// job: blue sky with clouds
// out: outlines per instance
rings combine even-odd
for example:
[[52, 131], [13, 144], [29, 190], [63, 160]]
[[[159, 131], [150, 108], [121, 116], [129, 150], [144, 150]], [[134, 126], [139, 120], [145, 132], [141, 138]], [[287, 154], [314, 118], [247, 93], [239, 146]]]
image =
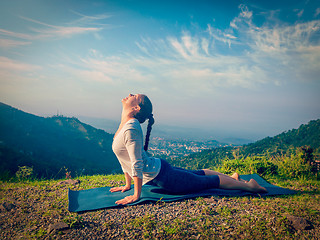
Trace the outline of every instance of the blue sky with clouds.
[[6, 0], [0, 2], [0, 101], [31, 113], [42, 116], [51, 116], [59, 112], [66, 116], [87, 116], [118, 120], [121, 112], [121, 99], [129, 93], [146, 93], [154, 103], [154, 115], [159, 125], [191, 126], [197, 128], [205, 128], [213, 133], [218, 132], [240, 137], [260, 138], [274, 135], [320, 117], [320, 4], [317, 0], [263, 1], [245, 0], [206, 1], [200, 0], [189, 1], [87, 0]]

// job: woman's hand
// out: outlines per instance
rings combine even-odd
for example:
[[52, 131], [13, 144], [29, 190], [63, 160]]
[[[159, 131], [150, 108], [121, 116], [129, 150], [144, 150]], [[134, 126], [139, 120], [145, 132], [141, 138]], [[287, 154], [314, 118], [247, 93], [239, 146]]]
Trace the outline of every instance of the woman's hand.
[[119, 200], [115, 202], [116, 204], [123, 205], [135, 202], [136, 201], [140, 198], [134, 195], [130, 195], [132, 196], [128, 196], [123, 199]]
[[[134, 183], [134, 194], [130, 196], [127, 196], [123, 199], [119, 200], [115, 202], [116, 204], [123, 205], [135, 202], [135, 201], [139, 200], [141, 194], [142, 184], [142, 179], [139, 178], [135, 176], [133, 177]], [[121, 191], [123, 192], [129, 190], [131, 187], [132, 186], [127, 184], [125, 185], [127, 186], [117, 187], [111, 188], [110, 191], [113, 192]], [[126, 182], [129, 183], [129, 182], [130, 181]], [[130, 183], [131, 184], [131, 180]]]
[[131, 189], [131, 186], [123, 186], [119, 187], [114, 187], [110, 189], [110, 192], [116, 192], [120, 191], [123, 192], [127, 191]]

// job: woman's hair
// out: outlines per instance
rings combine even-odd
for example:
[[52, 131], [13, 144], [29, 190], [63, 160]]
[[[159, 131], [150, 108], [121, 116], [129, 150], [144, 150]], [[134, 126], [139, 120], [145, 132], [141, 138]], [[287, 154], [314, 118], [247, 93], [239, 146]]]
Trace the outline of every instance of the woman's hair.
[[149, 98], [145, 95], [141, 95], [139, 106], [140, 106], [140, 111], [134, 116], [140, 123], [144, 123], [147, 118], [148, 120], [147, 133], [146, 133], [144, 149], [146, 152], [148, 149], [148, 147], [150, 135], [152, 128], [153, 123], [154, 125], [154, 120], [152, 112], [153, 110], [152, 104]]

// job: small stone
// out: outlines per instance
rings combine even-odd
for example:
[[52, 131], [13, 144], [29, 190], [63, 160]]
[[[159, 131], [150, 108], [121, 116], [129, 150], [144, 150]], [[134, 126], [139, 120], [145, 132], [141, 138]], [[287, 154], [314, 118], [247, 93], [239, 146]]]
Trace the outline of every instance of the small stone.
[[211, 203], [212, 204], [217, 202], [217, 200], [212, 198], [208, 198], [210, 199], [206, 199], [207, 204], [208, 203]]
[[2, 203], [0, 206], [0, 210], [3, 211], [10, 211], [16, 207], [14, 204], [6, 202]]
[[286, 216], [292, 227], [299, 231], [300, 230], [309, 230], [313, 228], [312, 224], [308, 220], [303, 218], [290, 215], [288, 215]]
[[69, 184], [75, 184], [73, 185], [78, 184], [80, 183], [80, 180], [79, 179], [73, 180], [75, 179], [69, 179], [62, 181], [58, 183], [58, 185]]
[[69, 228], [68, 224], [67, 224], [63, 222], [57, 222], [59, 223], [50, 224], [48, 230], [48, 234], [49, 234], [53, 231], [55, 230], [60, 231], [65, 230]]

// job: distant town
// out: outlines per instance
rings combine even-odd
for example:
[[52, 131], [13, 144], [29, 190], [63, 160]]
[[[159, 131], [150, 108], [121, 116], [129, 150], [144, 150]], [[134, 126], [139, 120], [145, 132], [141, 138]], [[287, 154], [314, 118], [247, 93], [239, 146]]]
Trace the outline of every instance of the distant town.
[[199, 141], [183, 140], [185, 139], [179, 140], [170, 140], [160, 137], [152, 137], [154, 138], [150, 139], [149, 148], [148, 152], [152, 155], [155, 156], [165, 156], [171, 158], [186, 156], [190, 154], [200, 152], [204, 150], [220, 147], [223, 147], [232, 146], [231, 144], [227, 144], [221, 143], [215, 140], [203, 141]]

